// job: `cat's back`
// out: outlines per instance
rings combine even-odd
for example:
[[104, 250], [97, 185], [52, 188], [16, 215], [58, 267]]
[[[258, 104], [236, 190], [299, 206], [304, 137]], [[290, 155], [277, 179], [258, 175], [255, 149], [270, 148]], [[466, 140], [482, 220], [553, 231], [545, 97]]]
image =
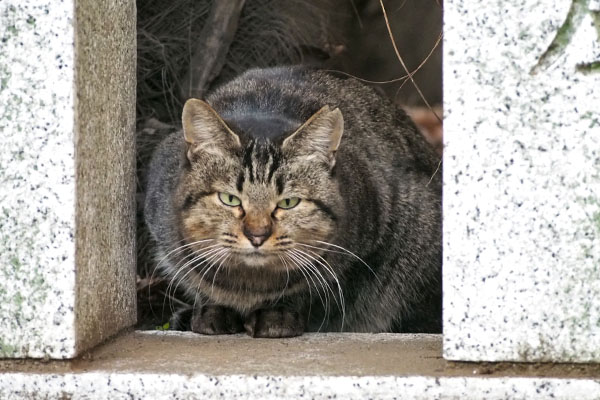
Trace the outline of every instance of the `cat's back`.
[[235, 131], [255, 138], [262, 137], [272, 140], [289, 135], [325, 105], [340, 109], [344, 118], [344, 136], [339, 150], [340, 156], [361, 154], [367, 160], [398, 158], [421, 169], [427, 174], [432, 174], [438, 166], [439, 158], [424, 139], [408, 116], [386, 98], [373, 89], [354, 79], [304, 67], [279, 67], [264, 69], [252, 69], [219, 88], [207, 97], [207, 101]]

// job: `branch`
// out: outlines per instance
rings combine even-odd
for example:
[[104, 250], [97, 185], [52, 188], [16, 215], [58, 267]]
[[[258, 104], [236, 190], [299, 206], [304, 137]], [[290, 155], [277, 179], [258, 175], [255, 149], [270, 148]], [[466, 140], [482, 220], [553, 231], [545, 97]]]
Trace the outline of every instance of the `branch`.
[[192, 56], [189, 67], [180, 87], [180, 96], [183, 102], [191, 97], [202, 98], [210, 84], [220, 73], [237, 29], [239, 19], [245, 0], [213, 0], [209, 16], [205, 23]]

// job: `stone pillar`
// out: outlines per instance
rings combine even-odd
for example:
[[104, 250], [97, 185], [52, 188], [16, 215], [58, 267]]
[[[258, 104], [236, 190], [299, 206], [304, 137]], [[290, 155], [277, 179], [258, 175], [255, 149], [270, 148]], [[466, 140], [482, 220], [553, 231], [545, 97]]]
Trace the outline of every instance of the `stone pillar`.
[[600, 362], [600, 3], [596, 0], [497, 0], [481, 3], [462, 0], [449, 0], [445, 2], [444, 83], [445, 118], [444, 195], [444, 355], [447, 359], [477, 361], [533, 361]]
[[94, 1], [90, 0], [3, 0], [0, 4], [0, 209], [0, 357], [29, 357], [70, 358], [135, 322], [135, 249], [134, 245], [135, 209], [135, 157], [134, 134], [135, 112], [135, 2], [131, 0]]

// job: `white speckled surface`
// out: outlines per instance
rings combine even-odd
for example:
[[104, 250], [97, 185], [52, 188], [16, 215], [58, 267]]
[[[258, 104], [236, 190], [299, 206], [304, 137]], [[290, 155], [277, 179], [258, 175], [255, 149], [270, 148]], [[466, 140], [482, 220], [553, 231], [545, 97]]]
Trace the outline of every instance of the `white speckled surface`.
[[[498, 360], [600, 362], [600, 71], [584, 73], [577, 70], [577, 65], [600, 60], [599, 31], [594, 29], [590, 10], [579, 13], [574, 36], [561, 49], [536, 67], [538, 62], [567, 18], [570, 2], [547, 0], [494, 0], [482, 8], [463, 0], [445, 1], [444, 86], [445, 142], [444, 173], [444, 357], [452, 360], [497, 361]], [[585, 6], [587, 1], [575, 0]]]
[[217, 376], [195, 374], [190, 376], [173, 373], [155, 374], [117, 374], [106, 371], [62, 374], [27, 374], [13, 373], [0, 375], [0, 396], [5, 400], [29, 398], [59, 399], [63, 398], [78, 399], [237, 399], [333, 399], [356, 400], [373, 399], [389, 400], [403, 399], [424, 400], [447, 399], [480, 399], [493, 400], [515, 399], [540, 400], [549, 398], [567, 400], [596, 400], [600, 394], [600, 380], [587, 379], [530, 378], [431, 377], [425, 376], [260, 376], [237, 375]]
[[33, 1], [3, 0], [0, 4], [0, 143], [0, 204], [2, 214], [0, 224], [0, 357], [18, 357], [69, 356], [73, 354], [75, 343], [74, 320], [74, 195], [75, 191], [73, 133], [74, 126], [73, 99], [74, 68], [73, 63], [73, 1]]
[[7, 399], [201, 399], [429, 399], [570, 399], [577, 400], [598, 399], [600, 395], [600, 369], [596, 366], [550, 365], [480, 365], [469, 363], [448, 363], [441, 358], [441, 335], [363, 334], [307, 334], [297, 338], [279, 339], [254, 339], [244, 335], [204, 336], [186, 332], [130, 332], [95, 349], [81, 359], [70, 361], [33, 362], [0, 361], [0, 399]]
[[0, 5], [0, 263], [0, 357], [68, 358], [100, 342], [124, 327], [135, 324], [134, 229], [135, 156], [134, 151], [135, 87], [135, 5], [134, 0], [93, 2], [66, 0], [1, 0]]

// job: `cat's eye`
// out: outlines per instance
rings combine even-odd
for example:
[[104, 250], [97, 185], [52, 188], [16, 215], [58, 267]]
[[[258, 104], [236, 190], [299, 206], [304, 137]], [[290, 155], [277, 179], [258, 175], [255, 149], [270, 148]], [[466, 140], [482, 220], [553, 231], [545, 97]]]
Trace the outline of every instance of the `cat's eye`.
[[233, 207], [241, 205], [241, 201], [237, 196], [230, 194], [221, 192], [217, 194], [221, 202], [226, 205], [229, 206]]
[[277, 206], [282, 209], [289, 209], [293, 208], [299, 204], [300, 200], [301, 199], [297, 197], [293, 197], [291, 198], [283, 199], [277, 203]]

